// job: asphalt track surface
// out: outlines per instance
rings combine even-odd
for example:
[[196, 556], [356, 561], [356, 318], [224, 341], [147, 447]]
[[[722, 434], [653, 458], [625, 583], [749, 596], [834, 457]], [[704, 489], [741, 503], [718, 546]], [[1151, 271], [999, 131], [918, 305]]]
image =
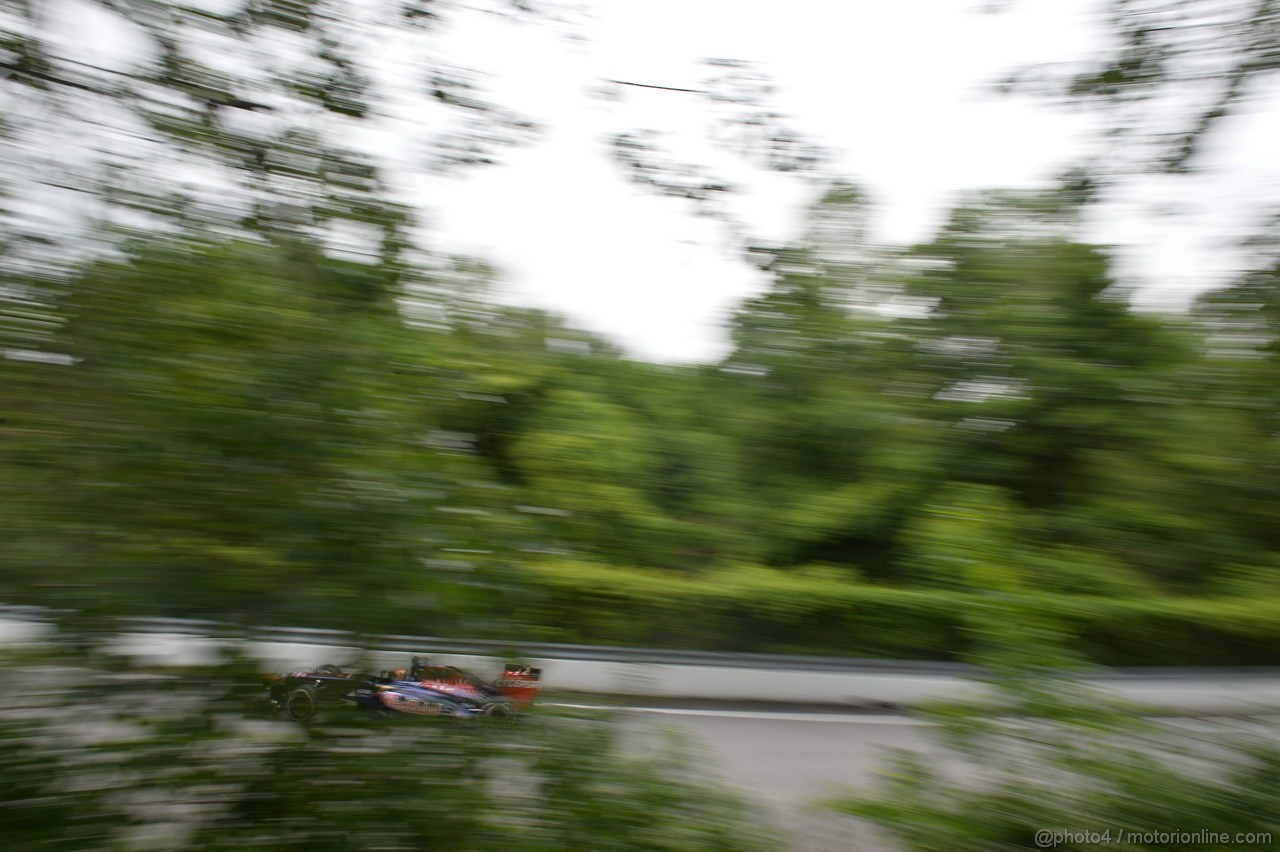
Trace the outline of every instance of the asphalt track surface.
[[[692, 707], [630, 707], [620, 710], [631, 748], [640, 753], [674, 733], [693, 753], [707, 776], [739, 792], [760, 810], [761, 818], [781, 833], [788, 849], [804, 852], [868, 852], [893, 848], [868, 825], [820, 807], [821, 800], [851, 788], [865, 788], [873, 782], [888, 749], [900, 748], [942, 756], [929, 737], [929, 725], [916, 718], [888, 714], [821, 712], [792, 712], [787, 710]], [[567, 706], [594, 706], [584, 703]]]

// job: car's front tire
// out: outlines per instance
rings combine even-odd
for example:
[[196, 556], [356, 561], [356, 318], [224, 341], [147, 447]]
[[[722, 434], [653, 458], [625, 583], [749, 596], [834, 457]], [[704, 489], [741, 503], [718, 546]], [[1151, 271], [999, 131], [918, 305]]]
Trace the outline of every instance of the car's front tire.
[[319, 696], [315, 687], [308, 684], [296, 687], [286, 694], [283, 704], [286, 717], [292, 721], [303, 722], [312, 719], [316, 714], [319, 708]]

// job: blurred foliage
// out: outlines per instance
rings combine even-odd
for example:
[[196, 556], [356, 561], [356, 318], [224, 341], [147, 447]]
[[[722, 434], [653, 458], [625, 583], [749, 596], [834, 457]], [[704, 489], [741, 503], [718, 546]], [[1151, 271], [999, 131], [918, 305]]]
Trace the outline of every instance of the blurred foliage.
[[1104, 152], [1090, 163], [1088, 176], [1078, 186], [1092, 193], [1108, 178], [1134, 169], [1184, 173], [1195, 170], [1194, 157], [1204, 149], [1213, 131], [1249, 109], [1251, 100], [1262, 97], [1280, 64], [1280, 8], [1271, 0], [1106, 0], [1095, 11], [1106, 40], [1102, 49], [1084, 60], [1069, 63], [1037, 64], [1008, 73], [998, 84], [998, 88], [1092, 110], [1102, 117], [1101, 132], [1109, 139]]
[[[880, 798], [846, 803], [840, 809], [883, 827], [903, 848], [914, 852], [962, 850], [1020, 850], [1031, 848], [1039, 832], [1052, 831], [1067, 838], [1053, 848], [1074, 850], [1116, 847], [1136, 850], [1171, 848], [1170, 837], [1228, 839], [1209, 848], [1240, 850], [1270, 850], [1279, 825], [1273, 817], [1280, 794], [1280, 753], [1275, 748], [1238, 746], [1232, 757], [1198, 755], [1178, 735], [1148, 730], [1143, 737], [1128, 731], [1069, 730], [1005, 731], [961, 752], [986, 773], [983, 784], [945, 776], [917, 756], [896, 759]], [[1256, 841], [1234, 840], [1252, 833]], [[1192, 765], [1170, 768], [1181, 759]]]
[[[423, 439], [431, 423], [420, 378], [423, 353], [399, 317], [392, 285], [383, 269], [330, 259], [304, 243], [272, 248], [246, 243], [203, 240], [196, 235], [135, 245], [125, 261], [92, 263], [67, 282], [56, 345], [64, 364], [7, 359], [9, 451], [5, 476], [11, 510], [4, 576], [12, 590], [82, 586], [76, 605], [128, 612], [160, 610], [260, 621], [333, 615], [355, 601], [426, 617], [448, 609], [438, 595], [466, 595], [466, 585], [425, 581], [406, 588], [404, 577], [423, 573], [423, 560], [490, 541], [482, 526], [433, 511], [447, 494], [455, 510], [483, 513], [484, 494], [468, 495], [464, 467], [425, 450]], [[359, 592], [348, 583], [354, 569], [360, 576]]]
[[0, 674], [0, 811], [7, 849], [201, 849], [436, 849], [763, 850], [777, 847], [743, 804], [701, 780], [696, 759], [676, 743], [653, 746], [646, 757], [633, 757], [621, 748], [618, 732], [604, 716], [531, 714], [512, 726], [467, 725], [422, 718], [387, 720], [336, 707], [306, 727], [245, 716], [242, 699], [253, 670], [242, 663], [156, 672], [98, 655], [69, 657], [50, 650], [6, 660]]
[[832, 799], [832, 808], [877, 825], [905, 850], [1019, 850], [1038, 847], [1069, 849], [1167, 849], [1187, 842], [1222, 849], [1270, 849], [1280, 828], [1280, 753], [1273, 724], [1219, 720], [1217, 732], [1197, 720], [1155, 720], [1078, 679], [1081, 662], [1058, 618], [1022, 602], [1006, 600], [994, 604], [984, 618], [975, 621], [974, 661], [984, 665], [991, 692], [982, 702], [941, 704], [926, 712], [941, 750], [928, 755], [896, 749], [873, 789]]
[[1230, 596], [1196, 597], [1157, 595], [1105, 573], [1105, 568], [1072, 559], [1058, 576], [1092, 583], [1095, 576], [1102, 576], [1092, 595], [1055, 586], [1000, 589], [898, 588], [859, 582], [831, 567], [783, 570], [741, 565], [691, 576], [558, 560], [531, 562], [526, 569], [536, 592], [523, 602], [523, 616], [530, 634], [546, 641], [588, 642], [646, 647], [945, 660], [966, 659], [980, 647], [974, 626], [999, 617], [996, 605], [1016, 602], [1056, 620], [1082, 658], [1107, 665], [1276, 665], [1279, 609], [1273, 593], [1260, 594], [1251, 575]]
[[[935, 241], [903, 251], [847, 250], [864, 202], [855, 191], [825, 198], [808, 243], [767, 253], [774, 284], [735, 316], [736, 349], [720, 366], [674, 367], [636, 362], [546, 313], [491, 303], [486, 268], [470, 263], [420, 268], [334, 259], [308, 239], [238, 240], [207, 233], [130, 240], [117, 259], [85, 262], [39, 307], [21, 302], [26, 282], [14, 275], [5, 316], [3, 490], [8, 517], [3, 578], [6, 599], [118, 611], [364, 628], [371, 618], [385, 631], [535, 634], [570, 640], [920, 656], [962, 653], [953, 604], [993, 592], [1031, 596], [1070, 616], [1095, 658], [1129, 662], [1266, 661], [1268, 589], [1278, 547], [1274, 330], [1260, 310], [1242, 325], [1238, 300], [1274, 300], [1273, 278], [1254, 273], [1234, 291], [1215, 294], [1186, 322], [1134, 315], [1115, 293], [1104, 252], [1069, 240], [1055, 195], [981, 195], [959, 208]], [[821, 233], [841, 234], [839, 247], [824, 248]]]
[[[1270, 326], [1232, 326], [1232, 293], [1215, 294], [1189, 323], [1133, 315], [1114, 294], [1103, 252], [1066, 239], [1053, 197], [984, 195], [959, 208], [936, 240], [900, 253], [824, 251], [817, 228], [809, 244], [770, 253], [774, 285], [736, 315], [736, 349], [720, 366], [672, 367], [627, 361], [614, 348], [543, 313], [491, 304], [483, 267], [415, 268], [334, 259], [304, 238], [260, 243], [204, 234], [131, 240], [117, 259], [85, 262], [39, 310], [20, 303], [25, 282], [15, 275], [5, 319], [3, 485], [9, 515], [3, 576], [8, 599], [139, 612], [351, 627], [373, 616], [388, 630], [552, 633], [576, 641], [651, 641], [653, 624], [674, 623], [666, 643], [916, 655], [959, 652], [945, 605], [914, 616], [820, 616], [843, 601], [921, 601], [994, 592], [1042, 596], [1050, 608], [1074, 612], [1102, 656], [1154, 662], [1266, 657], [1224, 637], [1207, 651], [1195, 635], [1251, 636], [1255, 619], [1228, 624], [1236, 608], [1260, 607], [1277, 547], [1276, 402]], [[681, 619], [635, 620], [629, 576], [641, 577]], [[862, 197], [849, 192], [827, 198], [814, 215], [857, 222]], [[584, 566], [572, 583], [536, 565], [550, 553]], [[1255, 274], [1242, 284], [1251, 299], [1271, 299], [1270, 279]], [[711, 616], [696, 589], [710, 589], [734, 605]], [[1184, 621], [1185, 645], [1150, 633]], [[869, 625], [898, 624], [875, 642]]]
[[[345, 252], [393, 262], [405, 244], [410, 215], [383, 174], [378, 132], [421, 133], [426, 154], [412, 167], [456, 168], [495, 162], [501, 149], [528, 139], [537, 127], [531, 119], [487, 98], [471, 70], [452, 65], [438, 43], [438, 30], [467, 11], [458, 5], [404, 3], [386, 0], [356, 6], [331, 0], [232, 0], [226, 3], [183, 3], [147, 0], [30, 3], [10, 0], [0, 3], [0, 79], [6, 99], [4, 185], [27, 205], [1, 218], [25, 267], [60, 266], [60, 253], [85, 254], [86, 223], [106, 223], [119, 229], [184, 229], [193, 221], [212, 224], [222, 233], [309, 238]], [[535, 20], [540, 12], [497, 1], [489, 10]], [[59, 208], [54, 218], [43, 215], [51, 204]]]

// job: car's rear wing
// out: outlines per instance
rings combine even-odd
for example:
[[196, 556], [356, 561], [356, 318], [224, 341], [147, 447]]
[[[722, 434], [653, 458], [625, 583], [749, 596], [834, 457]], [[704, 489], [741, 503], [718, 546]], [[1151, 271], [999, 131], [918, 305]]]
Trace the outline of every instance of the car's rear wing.
[[513, 664], [506, 664], [501, 676], [495, 681], [495, 685], [501, 694], [506, 696], [519, 706], [527, 706], [533, 702], [540, 688], [541, 669], [532, 667]]

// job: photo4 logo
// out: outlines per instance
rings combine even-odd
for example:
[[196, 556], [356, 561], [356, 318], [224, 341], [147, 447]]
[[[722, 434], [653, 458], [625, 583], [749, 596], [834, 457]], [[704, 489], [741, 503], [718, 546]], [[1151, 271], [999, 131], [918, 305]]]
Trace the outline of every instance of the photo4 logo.
[[1206, 845], [1270, 844], [1273, 840], [1271, 832], [1224, 832], [1205, 829], [1195, 830], [1152, 830], [1140, 831], [1118, 828], [1100, 830], [1061, 830], [1039, 829], [1035, 835], [1035, 845], [1041, 848], [1055, 848], [1061, 846], [1097, 846], [1110, 844], [1132, 846]]

